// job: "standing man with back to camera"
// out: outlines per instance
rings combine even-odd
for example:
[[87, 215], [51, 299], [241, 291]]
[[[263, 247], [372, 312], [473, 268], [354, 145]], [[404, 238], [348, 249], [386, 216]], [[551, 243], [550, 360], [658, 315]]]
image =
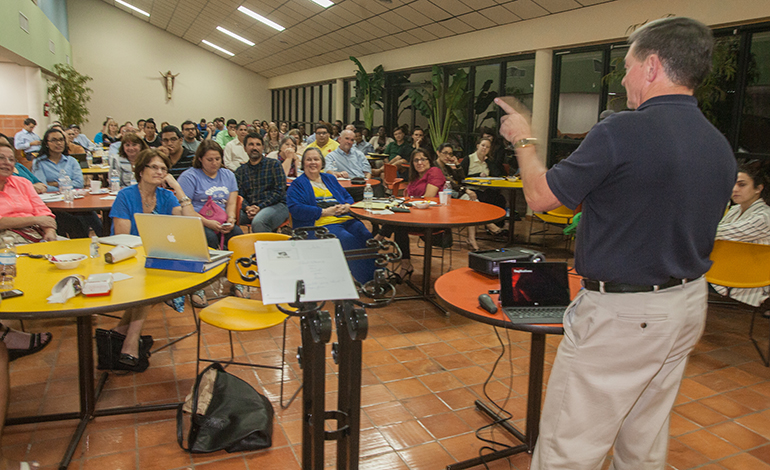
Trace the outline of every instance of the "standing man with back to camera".
[[703, 275], [708, 269], [716, 228], [729, 199], [736, 176], [736, 162], [729, 143], [699, 110], [693, 92], [710, 71], [714, 37], [706, 26], [689, 18], [669, 18], [651, 22], [630, 35], [623, 82], [631, 111], [617, 113], [596, 124], [576, 151], [548, 171], [538, 158], [528, 120], [499, 98], [494, 101], [508, 114], [502, 119], [501, 134], [514, 144], [528, 205], [535, 211], [548, 211], [563, 204], [573, 209], [582, 202], [583, 215], [578, 228], [575, 265], [585, 287], [564, 314], [564, 334], [550, 375], [537, 443], [533, 455], [531, 469], [598, 470], [614, 444], [611, 470], [663, 470], [666, 462], [670, 412], [676, 398], [688, 356], [704, 331], [707, 306], [707, 287]]

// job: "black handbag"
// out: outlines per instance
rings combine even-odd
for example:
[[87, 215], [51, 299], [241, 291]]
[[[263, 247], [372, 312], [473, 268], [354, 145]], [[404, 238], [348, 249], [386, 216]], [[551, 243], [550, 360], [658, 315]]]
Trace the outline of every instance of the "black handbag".
[[[179, 406], [177, 413], [177, 439], [181, 448], [192, 453], [205, 453], [225, 450], [229, 453], [262, 449], [272, 447], [273, 420], [274, 410], [269, 400], [240, 378], [226, 372], [220, 363], [214, 363], [205, 368], [196, 379], [192, 389], [192, 402], [186, 448], [184, 441], [185, 420], [183, 411], [184, 403]], [[212, 369], [216, 375], [211, 392], [211, 400], [204, 413], [199, 413], [199, 400], [201, 381], [205, 374]]]
[[149, 367], [149, 362], [147, 358], [150, 356], [150, 350], [154, 341], [152, 336], [146, 335], [140, 337], [139, 349], [140, 361], [137, 367], [127, 366], [119, 362], [121, 350], [126, 336], [114, 331], [97, 328], [95, 334], [97, 350], [97, 369], [102, 370], [130, 370], [142, 372]]

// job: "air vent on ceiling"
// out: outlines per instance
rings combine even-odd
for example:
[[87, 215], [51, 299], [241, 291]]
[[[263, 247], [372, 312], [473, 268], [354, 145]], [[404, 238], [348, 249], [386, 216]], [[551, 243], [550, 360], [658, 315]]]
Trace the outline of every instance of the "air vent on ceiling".
[[29, 34], [29, 21], [28, 19], [23, 13], [19, 12], [19, 22], [20, 28], [24, 31]]
[[49, 49], [52, 54], [55, 54], [55, 44], [53, 41], [49, 39]]

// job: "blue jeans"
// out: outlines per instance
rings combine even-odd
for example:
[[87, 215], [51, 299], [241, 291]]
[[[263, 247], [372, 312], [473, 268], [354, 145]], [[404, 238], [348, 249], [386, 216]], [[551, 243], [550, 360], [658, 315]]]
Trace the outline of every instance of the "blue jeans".
[[[339, 224], [330, 224], [324, 226], [329, 232], [333, 234], [340, 240], [343, 250], [361, 249], [366, 247], [366, 241], [373, 237], [361, 221], [353, 219]], [[351, 273], [356, 280], [363, 284], [373, 279], [373, 275], [376, 268], [374, 259], [367, 259], [363, 260], [349, 260], [348, 263]]]
[[272, 232], [279, 227], [282, 223], [288, 219], [289, 215], [289, 211], [285, 203], [279, 203], [274, 205], [263, 208], [257, 213], [251, 221], [252, 232], [257, 233]]
[[[220, 249], [221, 234], [205, 226], [204, 229], [207, 241], [207, 245], [211, 248], [216, 249]], [[224, 245], [223, 249], [227, 249], [227, 245], [230, 239], [235, 236], [244, 234], [240, 227], [236, 225], [233, 230], [228, 233], [224, 233]]]

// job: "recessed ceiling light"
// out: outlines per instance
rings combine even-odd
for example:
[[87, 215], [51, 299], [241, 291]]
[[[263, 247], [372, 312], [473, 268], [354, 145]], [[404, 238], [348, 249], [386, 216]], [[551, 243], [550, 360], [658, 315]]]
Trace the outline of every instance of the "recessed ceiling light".
[[150, 16], [150, 14], [122, 0], [114, 0], [118, 3], [141, 14], [148, 17]]
[[311, 0], [315, 3], [319, 5], [324, 8], [327, 8], [334, 5], [334, 4], [332, 1], [328, 0]]
[[279, 31], [282, 31], [286, 28], [270, 20], [265, 17], [254, 12], [243, 6], [239, 6], [237, 10], [247, 15]]
[[217, 26], [217, 30], [234, 38], [250, 46], [254, 46], [256, 44], [255, 43], [240, 36], [220, 26]]
[[235, 55], [231, 52], [206, 40], [202, 40], [203, 43], [230, 56], [234, 56]]

